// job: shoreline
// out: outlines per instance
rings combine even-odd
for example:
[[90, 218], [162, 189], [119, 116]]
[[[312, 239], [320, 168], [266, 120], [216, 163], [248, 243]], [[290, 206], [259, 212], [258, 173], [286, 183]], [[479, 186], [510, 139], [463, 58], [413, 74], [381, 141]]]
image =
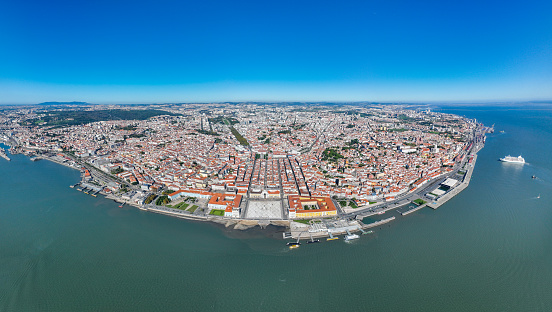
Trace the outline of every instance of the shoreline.
[[475, 168], [477, 158], [477, 154], [474, 154], [473, 161], [471, 167], [467, 171], [462, 182], [451, 191], [446, 194], [434, 202], [425, 204], [429, 207], [435, 210], [452, 198], [459, 194], [468, 187], [471, 180], [471, 177]]
[[[314, 232], [309, 230], [310, 226], [297, 222], [292, 219], [282, 219], [274, 220], [234, 218], [205, 215], [195, 215], [186, 211], [162, 206], [138, 204], [130, 200], [126, 200], [111, 193], [107, 193], [102, 190], [90, 195], [94, 197], [98, 194], [116, 202], [129, 205], [144, 211], [192, 221], [210, 222], [222, 225], [233, 230], [248, 230], [258, 226], [263, 229], [270, 225], [285, 228], [288, 232], [283, 235], [285, 239], [290, 238], [300, 240], [328, 237], [360, 232], [370, 234], [363, 231], [396, 220], [394, 216], [370, 223], [365, 225], [362, 221], [366, 217], [405, 207], [413, 202], [405, 199], [390, 203], [381, 203], [368, 213], [351, 211], [333, 221], [338, 222], [348, 222], [345, 226]], [[476, 164], [478, 153], [485, 145], [477, 146], [475, 152], [467, 153], [467, 156], [473, 157], [471, 162], [463, 163], [463, 167], [467, 169], [462, 182], [444, 195], [432, 202], [425, 203], [404, 212], [397, 211], [402, 216], [406, 216], [427, 206], [435, 210], [468, 187]], [[46, 160], [82, 172], [82, 168], [75, 160], [71, 160], [72, 163], [66, 163], [70, 160], [62, 161], [51, 157], [35, 155], [33, 160]], [[436, 177], [423, 188], [424, 192], [430, 186], [447, 174]], [[77, 184], [86, 183], [83, 175]], [[416, 190], [408, 194], [415, 194]], [[10, 145], [4, 142], [6, 146]], [[315, 218], [311, 220], [320, 220]]]

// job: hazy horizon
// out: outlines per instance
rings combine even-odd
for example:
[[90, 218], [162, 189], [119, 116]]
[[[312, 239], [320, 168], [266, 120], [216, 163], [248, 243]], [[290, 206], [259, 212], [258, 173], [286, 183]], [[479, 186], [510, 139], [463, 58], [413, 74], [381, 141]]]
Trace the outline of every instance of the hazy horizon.
[[502, 101], [492, 101], [487, 101], [207, 101], [203, 102], [197, 101], [184, 102], [186, 101], [176, 102], [130, 102], [126, 103], [106, 102], [100, 102], [96, 103], [85, 101], [46, 101], [38, 103], [0, 103], [1, 106], [19, 105], [23, 106], [42, 105], [126, 105], [183, 105], [206, 104], [225, 104], [229, 103], [236, 104], [301, 104], [309, 105], [311, 104], [330, 105], [334, 104], [339, 105], [371, 104], [394, 105], [451, 105], [483, 106], [487, 105], [491, 106], [526, 105], [548, 105], [552, 104], [552, 100]]

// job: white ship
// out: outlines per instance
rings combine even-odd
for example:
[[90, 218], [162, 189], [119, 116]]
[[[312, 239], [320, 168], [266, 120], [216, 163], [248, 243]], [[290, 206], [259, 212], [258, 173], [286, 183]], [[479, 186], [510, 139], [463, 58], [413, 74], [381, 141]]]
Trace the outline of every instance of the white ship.
[[523, 157], [522, 156], [514, 157], [513, 157], [509, 155], [499, 159], [504, 162], [517, 163], [525, 163], [525, 161]]
[[359, 237], [359, 235], [355, 234], [349, 234], [351, 235], [346, 235], [345, 237], [345, 241], [350, 241], [356, 239], [360, 238]]

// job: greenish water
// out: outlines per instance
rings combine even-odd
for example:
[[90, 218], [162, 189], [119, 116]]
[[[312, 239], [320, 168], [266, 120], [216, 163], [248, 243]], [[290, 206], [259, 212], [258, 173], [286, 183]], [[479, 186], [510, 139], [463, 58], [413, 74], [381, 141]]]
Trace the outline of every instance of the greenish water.
[[[290, 251], [274, 231], [230, 232], [213, 224], [192, 222], [117, 206], [113, 201], [89, 196], [68, 187], [79, 180], [79, 172], [45, 161], [32, 162], [22, 155], [13, 155], [11, 163], [0, 158], [0, 311], [194, 311], [201, 310], [248, 311], [368, 311], [551, 311], [552, 307], [552, 115], [552, 109], [449, 108], [445, 111], [477, 118], [488, 125], [494, 124], [498, 132], [488, 137], [486, 146], [480, 153], [470, 186], [436, 211], [426, 208], [396, 220], [350, 244], [342, 240], [302, 246]], [[498, 157], [522, 154], [528, 163], [523, 166], [500, 163]]]

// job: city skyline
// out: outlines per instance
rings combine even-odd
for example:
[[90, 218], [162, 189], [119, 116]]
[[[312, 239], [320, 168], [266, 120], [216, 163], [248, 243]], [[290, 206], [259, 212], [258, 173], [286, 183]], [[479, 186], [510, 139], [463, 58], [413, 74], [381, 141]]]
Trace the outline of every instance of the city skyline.
[[269, 3], [212, 1], [199, 3], [155, 2], [129, 2], [82, 4], [59, 1], [46, 3], [22, 1], [4, 5], [0, 18], [0, 39], [7, 48], [0, 51], [0, 56], [5, 60], [0, 67], [0, 104], [29, 104], [50, 101], [82, 101], [94, 103], [155, 103], [178, 102], [268, 101], [503, 101], [550, 100], [552, 96], [552, 39], [548, 30], [552, 28], [552, 21], [547, 17], [552, 10], [552, 5], [544, 1], [529, 1], [521, 7], [509, 2], [424, 3], [392, 2], [347, 2], [342, 4], [313, 2], [292, 3], [288, 2]]

